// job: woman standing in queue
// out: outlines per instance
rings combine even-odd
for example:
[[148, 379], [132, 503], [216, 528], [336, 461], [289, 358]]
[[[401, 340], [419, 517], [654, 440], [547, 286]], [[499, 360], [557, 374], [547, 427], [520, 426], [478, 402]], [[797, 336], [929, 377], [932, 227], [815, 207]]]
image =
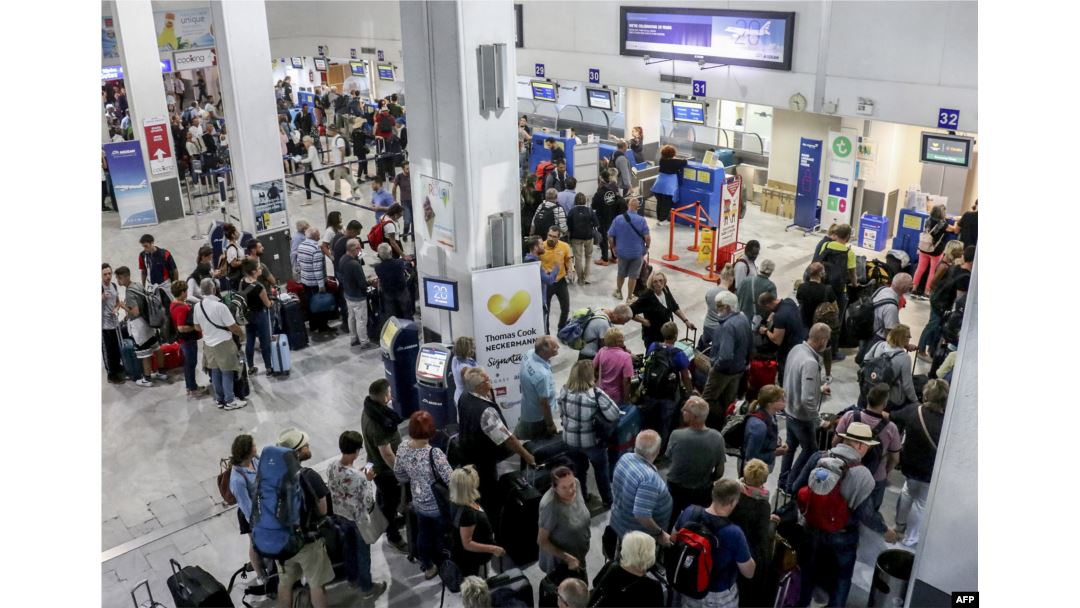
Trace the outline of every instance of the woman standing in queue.
[[635, 161], [639, 163], [644, 160], [643, 145], [643, 130], [641, 126], [634, 126], [631, 131], [631, 137], [628, 141], [628, 147], [634, 154]]
[[471, 464], [453, 471], [450, 477], [451, 524], [453, 540], [452, 559], [459, 568], [463, 576], [478, 575], [481, 567], [487, 564], [493, 554], [500, 557], [506, 554], [505, 549], [495, 544], [493, 531], [488, 515], [480, 505], [479, 480], [478, 473]]
[[253, 375], [258, 373], [258, 368], [254, 367], [254, 360], [255, 340], [258, 338], [261, 355], [267, 375], [272, 376], [276, 375], [271, 365], [271, 315], [272, 305], [266, 289], [258, 280], [258, 276], [261, 269], [259, 262], [251, 259], [244, 259], [242, 263], [243, 277], [239, 290], [245, 299], [249, 314], [246, 330], [246, 346], [245, 351], [249, 374]]
[[229, 489], [235, 498], [237, 505], [237, 516], [241, 535], [249, 535], [249, 559], [255, 571], [257, 584], [266, 584], [266, 574], [261, 557], [255, 549], [250, 539], [253, 499], [257, 492], [257, 474], [259, 462], [258, 453], [253, 437], [247, 434], [242, 434], [235, 437], [231, 447]]
[[663, 226], [668, 221], [673, 203], [677, 201], [679, 189], [681, 184], [683, 171], [687, 166], [687, 160], [676, 158], [677, 151], [675, 147], [669, 144], [662, 147], [660, 156], [658, 177], [651, 190], [657, 201], [656, 211], [657, 215], [657, 226]]
[[739, 473], [743, 473], [743, 463], [756, 459], [762, 461], [771, 472], [777, 456], [783, 456], [788, 450], [788, 445], [779, 443], [779, 433], [776, 417], [786, 407], [785, 392], [777, 385], [766, 385], [759, 390], [757, 399], [751, 406], [745, 422], [743, 445]]
[[429, 441], [436, 433], [434, 421], [429, 412], [419, 411], [411, 414], [408, 426], [409, 440], [401, 442], [396, 453], [394, 472], [398, 482], [409, 484], [412, 498], [413, 511], [417, 517], [418, 530], [417, 541], [420, 563], [425, 579], [429, 580], [437, 575], [437, 563], [442, 552], [442, 532], [445, 526], [444, 518], [433, 489], [437, 474], [440, 481], [449, 484], [451, 480], [451, 469], [446, 456], [439, 448], [430, 445]]
[[696, 330], [696, 325], [689, 321], [680, 308], [667, 286], [666, 276], [661, 272], [654, 272], [648, 280], [647, 289], [642, 296], [631, 304], [631, 309], [634, 314], [634, 320], [642, 324], [642, 339], [646, 348], [654, 342], [662, 342], [661, 327], [666, 323], [672, 321], [674, 316], [678, 316], [689, 329]]
[[[918, 246], [918, 264], [913, 279], [913, 290], [912, 297], [922, 299], [926, 298], [945, 248], [945, 239], [949, 226], [946, 216], [946, 205], [937, 205], [932, 208], [929, 218], [925, 222]], [[926, 280], [926, 288], [920, 285], [925, 274]]]

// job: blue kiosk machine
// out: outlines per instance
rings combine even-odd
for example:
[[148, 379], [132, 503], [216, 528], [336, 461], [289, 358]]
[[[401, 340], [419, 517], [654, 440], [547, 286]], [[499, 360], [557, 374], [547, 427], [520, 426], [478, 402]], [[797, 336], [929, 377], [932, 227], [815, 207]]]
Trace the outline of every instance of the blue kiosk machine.
[[393, 407], [402, 418], [407, 418], [418, 409], [418, 398], [416, 384], [416, 369], [419, 346], [418, 325], [413, 321], [391, 317], [384, 323], [380, 336], [380, 344], [386, 379], [390, 382]]
[[419, 397], [419, 408], [431, 414], [437, 428], [444, 429], [449, 425], [457, 425], [456, 405], [454, 401], [455, 386], [453, 378], [451, 362], [452, 353], [446, 345], [439, 343], [426, 343], [420, 346], [415, 368], [416, 386]]

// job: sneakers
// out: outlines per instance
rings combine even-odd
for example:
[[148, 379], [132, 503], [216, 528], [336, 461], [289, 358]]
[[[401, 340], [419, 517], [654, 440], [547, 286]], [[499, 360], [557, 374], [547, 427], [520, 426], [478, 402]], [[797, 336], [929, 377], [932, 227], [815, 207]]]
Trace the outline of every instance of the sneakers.
[[365, 600], [372, 600], [383, 594], [387, 590], [388, 584], [385, 582], [378, 582], [380, 583], [375, 583], [372, 589], [366, 592], [362, 592], [361, 598]]
[[595, 261], [595, 264], [601, 266], [606, 266], [610, 265], [610, 262], [606, 260], [600, 259]]
[[252, 366], [248, 366], [248, 371], [249, 375], [254, 375], [258, 374], [259, 370], [259, 368]]
[[245, 407], [249, 404], [242, 399], [237, 398], [232, 401], [227, 403], [223, 405], [219, 405], [220, 409], [227, 411], [231, 411]]
[[427, 570], [424, 571], [425, 580], [430, 580], [436, 577], [438, 573], [438, 570], [434, 565]]
[[140, 387], [154, 387], [153, 383], [147, 378], [141, 378], [137, 380], [136, 379], [135, 384]]
[[167, 375], [159, 371], [155, 372], [151, 375], [151, 379], [155, 380], [166, 381], [170, 378]]
[[616, 290], [612, 292], [612, 297], [617, 300], [621, 300], [622, 298], [621, 291], [617, 290]]
[[360, 340], [354, 339], [350, 342], [350, 347], [355, 347], [361, 345], [361, 344]]
[[362, 343], [361, 342], [360, 347], [362, 351], [370, 350], [378, 347], [376, 344], [370, 341], [366, 341]]

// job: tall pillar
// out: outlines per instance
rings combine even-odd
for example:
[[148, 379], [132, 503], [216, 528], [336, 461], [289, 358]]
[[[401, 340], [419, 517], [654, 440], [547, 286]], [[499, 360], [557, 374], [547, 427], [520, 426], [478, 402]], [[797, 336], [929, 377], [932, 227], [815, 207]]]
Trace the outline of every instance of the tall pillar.
[[[228, 128], [230, 157], [242, 229], [253, 233], [265, 246], [263, 261], [281, 282], [291, 277], [288, 218], [284, 203], [286, 196], [272, 75], [272, 64], [265, 6], [264, 2], [241, 2], [214, 0], [210, 3], [216, 40], [218, 66], [222, 98], [229, 117]], [[270, 183], [275, 183], [281, 202], [280, 206], [267, 206], [265, 200], [252, 199], [268, 192]], [[257, 214], [252, 203], [260, 207]]]
[[[184, 211], [175, 159], [176, 143], [172, 141], [169, 124], [151, 2], [147, 0], [123, 0], [113, 3], [116, 35], [118, 39], [125, 86], [134, 137], [140, 142], [144, 165], [149, 181], [159, 222], [184, 217]], [[168, 139], [171, 157], [163, 157], [163, 171], [155, 175], [149, 160], [150, 145], [146, 140], [144, 125], [145, 121], [164, 122], [164, 128], [160, 135]]]
[[[405, 90], [408, 111], [409, 143], [418, 267], [420, 275], [447, 278], [459, 282], [459, 313], [424, 310], [424, 330], [438, 334], [443, 341], [473, 333], [471, 271], [488, 267], [493, 246], [488, 222], [494, 215], [510, 214], [504, 224], [509, 232], [511, 263], [520, 262], [520, 233], [516, 126], [517, 106], [510, 66], [515, 66], [515, 26], [513, 5], [510, 0], [458, 1], [441, 2], [400, 2], [404, 64], [408, 66]], [[455, 249], [451, 250], [425, 237], [424, 193], [420, 189], [423, 175], [451, 183]], [[506, 44], [504, 84], [509, 108], [481, 114], [477, 46], [498, 43]]]

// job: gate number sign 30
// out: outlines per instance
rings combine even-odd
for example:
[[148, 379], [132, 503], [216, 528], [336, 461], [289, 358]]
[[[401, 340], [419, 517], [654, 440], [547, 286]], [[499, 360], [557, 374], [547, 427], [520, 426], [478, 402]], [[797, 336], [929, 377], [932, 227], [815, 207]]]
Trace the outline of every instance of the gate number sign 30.
[[960, 112], [954, 109], [940, 108], [938, 114], [938, 128], [945, 129], [956, 130], [958, 127], [959, 116]]

